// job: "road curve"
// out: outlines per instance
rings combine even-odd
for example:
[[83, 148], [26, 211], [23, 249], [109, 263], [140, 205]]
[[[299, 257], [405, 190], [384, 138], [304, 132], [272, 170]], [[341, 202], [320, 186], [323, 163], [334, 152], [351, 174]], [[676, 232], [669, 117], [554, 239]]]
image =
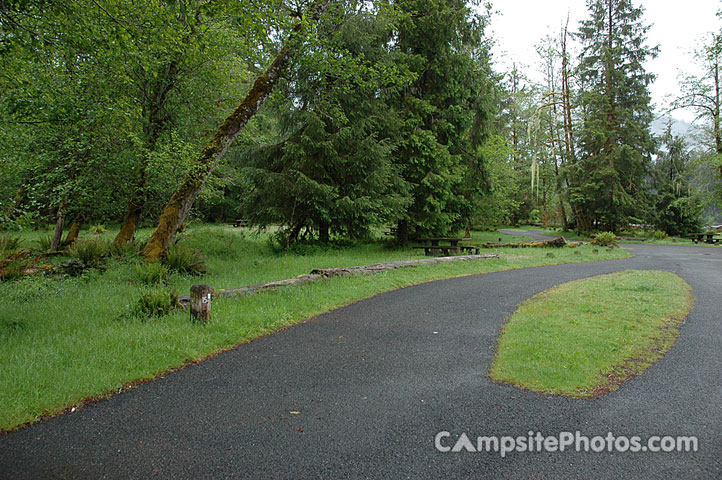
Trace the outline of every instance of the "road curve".
[[[720, 313], [722, 278], [722, 248], [634, 245], [627, 247], [637, 256], [624, 260], [541, 267], [432, 282], [385, 293], [314, 318], [310, 321], [257, 340], [114, 397], [0, 437], [0, 478], [415, 478], [562, 478], [722, 478], [722, 327]], [[697, 302], [672, 350], [642, 375], [625, 383], [618, 391], [590, 401], [544, 396], [493, 382], [486, 376], [501, 326], [521, 302], [535, 294], [563, 282], [626, 269], [657, 269], [678, 273], [691, 285]], [[477, 436], [525, 436], [530, 431], [550, 435], [579, 431], [583, 436], [628, 435], [697, 435], [698, 453], [641, 453], [513, 452], [503, 458], [497, 453], [439, 452], [433, 441], [439, 431], [450, 431], [449, 445], [462, 433]]]

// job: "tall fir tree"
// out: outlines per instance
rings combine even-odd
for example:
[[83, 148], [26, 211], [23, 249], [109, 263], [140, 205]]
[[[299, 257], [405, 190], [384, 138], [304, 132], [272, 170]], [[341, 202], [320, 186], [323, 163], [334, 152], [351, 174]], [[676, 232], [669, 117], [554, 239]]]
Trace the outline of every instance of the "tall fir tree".
[[399, 239], [404, 243], [409, 234], [445, 234], [469, 222], [472, 191], [482, 187], [484, 176], [483, 160], [478, 152], [487, 130], [490, 107], [486, 101], [491, 77], [489, 66], [488, 46], [484, 39], [484, 29], [489, 18], [474, 13], [464, 0], [394, 0], [392, 4], [401, 17], [389, 48], [402, 55], [401, 61], [415, 74], [416, 81], [388, 99], [399, 113], [399, 122], [393, 134], [400, 140], [396, 156], [405, 180], [412, 184], [413, 203], [399, 221]]
[[570, 169], [570, 201], [576, 214], [579, 231], [590, 231], [595, 224], [606, 230], [614, 230], [632, 220], [644, 217], [647, 206], [644, 184], [654, 146], [649, 126], [653, 118], [649, 87], [655, 76], [644, 69], [645, 61], [656, 56], [657, 48], [646, 45], [646, 34], [649, 28], [642, 22], [643, 10], [628, 0], [587, 0], [590, 18], [583, 21], [577, 35], [583, 46], [577, 73], [583, 89], [580, 97], [582, 124], [579, 133], [579, 159]]

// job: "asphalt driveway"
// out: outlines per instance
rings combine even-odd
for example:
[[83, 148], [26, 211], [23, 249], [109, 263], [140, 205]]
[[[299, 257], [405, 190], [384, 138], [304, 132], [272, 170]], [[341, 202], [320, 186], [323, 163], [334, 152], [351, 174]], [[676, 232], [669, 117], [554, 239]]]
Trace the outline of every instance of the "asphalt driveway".
[[[637, 256], [625, 260], [541, 267], [432, 282], [375, 296], [242, 346], [139, 387], [69, 413], [0, 437], [0, 478], [378, 478], [722, 478], [722, 248], [634, 245], [627, 247]], [[697, 302], [672, 350], [644, 374], [625, 383], [620, 390], [591, 401], [549, 397], [493, 382], [486, 376], [501, 326], [522, 301], [541, 291], [567, 281], [627, 269], [660, 269], [680, 274], [692, 286]], [[470, 436], [527, 436], [529, 431], [550, 435], [579, 431], [584, 436], [627, 435], [693, 435], [699, 439], [698, 452], [669, 453], [513, 452], [503, 458], [497, 453], [441, 452], [435, 448], [435, 435], [449, 431], [449, 446], [464, 432]]]

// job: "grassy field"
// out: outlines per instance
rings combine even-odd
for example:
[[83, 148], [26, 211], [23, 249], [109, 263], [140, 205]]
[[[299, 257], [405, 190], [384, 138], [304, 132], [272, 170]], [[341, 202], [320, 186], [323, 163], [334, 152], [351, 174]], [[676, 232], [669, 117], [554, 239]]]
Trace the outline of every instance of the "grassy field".
[[[553, 250], [539, 249], [511, 249], [489, 250], [501, 254], [499, 259], [413, 267], [370, 276], [336, 278], [302, 286], [233, 299], [219, 299], [213, 302], [213, 321], [205, 326], [191, 323], [187, 312], [181, 311], [148, 320], [128, 315], [144, 287], [136, 272], [140, 258], [109, 259], [105, 269], [90, 270], [77, 277], [33, 276], [0, 283], [0, 429], [6, 430], [83, 403], [85, 399], [111, 394], [134, 383], [148, 379], [188, 362], [193, 362], [248, 340], [346, 304], [385, 291], [430, 280], [541, 265], [623, 258], [630, 255], [622, 249], [594, 251], [593, 246]], [[270, 246], [267, 235], [223, 226], [195, 226], [185, 232], [180, 244], [202, 249], [207, 258], [209, 273], [199, 277], [171, 273], [166, 285], [186, 294], [193, 283], [206, 283], [215, 288], [229, 288], [289, 278], [310, 272], [313, 268], [349, 266], [423, 257], [423, 251], [392, 247], [384, 241], [330, 247], [306, 246], [287, 252], [280, 252]], [[473, 239], [478, 243], [496, 239], [515, 240], [495, 232], [473, 232]], [[25, 238], [26, 245], [32, 244], [33, 238]], [[113, 231], [104, 235], [112, 240]]]
[[567, 283], [541, 293], [522, 304], [504, 327], [496, 356], [491, 368], [491, 376], [494, 380], [511, 383], [537, 392], [582, 397], [596, 396], [616, 389], [621, 382], [644, 371], [672, 347], [678, 334], [678, 328], [692, 306], [691, 288], [679, 277], [671, 273], [655, 271], [626, 271]]

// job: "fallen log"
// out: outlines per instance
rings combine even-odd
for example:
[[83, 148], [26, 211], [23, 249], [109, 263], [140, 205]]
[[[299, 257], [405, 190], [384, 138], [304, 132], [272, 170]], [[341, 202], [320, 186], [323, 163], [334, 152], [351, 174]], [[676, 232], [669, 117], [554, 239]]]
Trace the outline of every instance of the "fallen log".
[[463, 255], [414, 260], [408, 260], [380, 263], [362, 266], [345, 267], [324, 269], [314, 269], [310, 274], [317, 274], [328, 277], [343, 275], [368, 274], [405, 267], [430, 264], [469, 260], [473, 260], [485, 258], [498, 258], [498, 254], [487, 254], [485, 255]]
[[[283, 287], [299, 285], [331, 277], [364, 274], [372, 274], [395, 269], [420, 265], [461, 261], [467, 261], [480, 259], [499, 258], [498, 254], [486, 254], [484, 255], [462, 255], [424, 259], [387, 262], [361, 266], [320, 269], [315, 269], [310, 273], [289, 279], [229, 289], [212, 289], [212, 297], [231, 297], [241, 295], [248, 295]], [[178, 297], [178, 301], [186, 307], [190, 302], [190, 295], [183, 295]]]

